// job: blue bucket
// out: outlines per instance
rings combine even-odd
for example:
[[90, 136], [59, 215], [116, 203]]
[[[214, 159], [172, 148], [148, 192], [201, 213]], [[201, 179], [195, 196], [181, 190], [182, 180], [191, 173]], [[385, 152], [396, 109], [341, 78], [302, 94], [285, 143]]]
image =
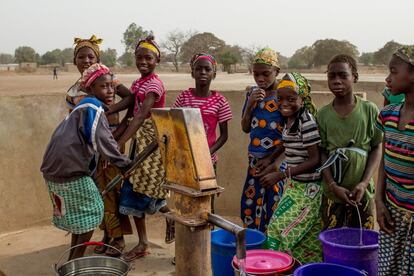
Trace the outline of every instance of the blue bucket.
[[[233, 234], [222, 229], [218, 229], [211, 232], [211, 260], [213, 276], [225, 276], [234, 275], [234, 271], [232, 265], [232, 260], [236, 252], [236, 239]], [[261, 249], [266, 240], [266, 236], [261, 232], [257, 230], [250, 229], [246, 229], [246, 233], [245, 237], [246, 241], [246, 250], [257, 249]]]
[[335, 264], [325, 263], [313, 263], [304, 265], [295, 270], [294, 276], [332, 276], [330, 275], [339, 276], [365, 276], [364, 273], [354, 268]]

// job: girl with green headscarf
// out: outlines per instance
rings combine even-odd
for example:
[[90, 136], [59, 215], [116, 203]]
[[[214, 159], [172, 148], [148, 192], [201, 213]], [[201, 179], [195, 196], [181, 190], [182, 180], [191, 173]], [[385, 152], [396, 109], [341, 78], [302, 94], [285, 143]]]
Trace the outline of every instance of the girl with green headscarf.
[[282, 133], [282, 139], [285, 150], [287, 168], [285, 172], [279, 171], [264, 175], [259, 175], [261, 182], [265, 184], [279, 181], [285, 179], [285, 190], [282, 199], [273, 215], [268, 228], [268, 247], [275, 250], [286, 251], [303, 263], [322, 261], [321, 247], [318, 238], [321, 228], [319, 211], [322, 193], [321, 189], [320, 176], [316, 171], [320, 161], [320, 156], [318, 146], [321, 140], [315, 118], [316, 108], [312, 101], [310, 93], [311, 89], [307, 79], [298, 73], [287, 73], [277, 85], [277, 94], [280, 111], [286, 120], [285, 126]]

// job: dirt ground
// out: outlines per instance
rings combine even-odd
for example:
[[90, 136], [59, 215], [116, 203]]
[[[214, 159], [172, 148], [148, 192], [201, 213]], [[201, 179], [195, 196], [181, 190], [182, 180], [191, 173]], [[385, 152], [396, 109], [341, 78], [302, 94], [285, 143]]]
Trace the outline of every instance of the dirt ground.
[[[51, 75], [3, 73], [0, 76], [0, 96], [5, 95], [11, 96], [43, 94], [52, 93], [66, 93], [69, 87], [74, 84], [80, 75], [73, 73], [61, 73], [58, 80], [53, 80]], [[245, 74], [241, 73], [237, 74], [233, 74], [219, 73], [212, 84], [212, 89], [225, 90], [243, 90], [248, 85], [254, 83], [252, 75]], [[161, 73], [159, 74], [163, 81], [167, 90], [180, 90], [194, 86], [194, 82], [189, 74], [179, 73]], [[377, 82], [383, 82], [385, 78], [385, 74], [360, 74], [360, 81]], [[136, 74], [119, 74], [117, 78], [128, 87], [139, 76]], [[311, 80], [326, 80], [326, 74], [320, 74], [313, 73], [303, 75]], [[280, 76], [284, 75], [281, 72]]]

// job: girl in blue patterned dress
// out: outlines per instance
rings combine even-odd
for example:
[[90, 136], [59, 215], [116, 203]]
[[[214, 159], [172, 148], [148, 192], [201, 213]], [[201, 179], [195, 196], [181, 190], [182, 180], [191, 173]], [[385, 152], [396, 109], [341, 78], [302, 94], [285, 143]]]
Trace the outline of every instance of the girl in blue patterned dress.
[[263, 48], [255, 56], [253, 64], [253, 72], [255, 81], [257, 85], [249, 88], [247, 94], [242, 114], [242, 128], [245, 133], [250, 133], [250, 143], [248, 148], [249, 160], [249, 165], [247, 175], [242, 194], [241, 201], [241, 217], [244, 227], [256, 229], [266, 232], [269, 221], [279, 201], [283, 191], [283, 181], [269, 185], [262, 185], [256, 175], [270, 166], [283, 152], [283, 146], [281, 142], [284, 123], [283, 118], [278, 109], [276, 90], [277, 83], [276, 78], [280, 70], [276, 52], [268, 48]]

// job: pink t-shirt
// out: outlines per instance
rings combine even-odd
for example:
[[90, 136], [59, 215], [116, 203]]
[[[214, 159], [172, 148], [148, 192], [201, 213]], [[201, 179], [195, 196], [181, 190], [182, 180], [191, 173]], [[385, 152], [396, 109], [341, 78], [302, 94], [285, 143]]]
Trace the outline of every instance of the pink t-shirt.
[[[206, 134], [209, 147], [212, 147], [216, 141], [216, 128], [218, 123], [222, 123], [228, 121], [232, 118], [232, 114], [227, 99], [217, 91], [212, 91], [210, 97], [198, 97], [193, 94], [194, 88], [190, 88], [186, 90], [181, 92], [176, 99], [173, 107], [182, 107], [199, 108], [200, 110]], [[217, 160], [217, 156], [215, 152], [211, 157], [214, 164]]]
[[[134, 115], [136, 115], [139, 111], [145, 98], [148, 93], [154, 93], [157, 95], [153, 108], [160, 108], [165, 107], [165, 103], [166, 93], [163, 83], [159, 77], [155, 74], [151, 74], [147, 76], [136, 80], [132, 83], [131, 88], [132, 92], [135, 96]], [[150, 114], [147, 116], [150, 117]]]

